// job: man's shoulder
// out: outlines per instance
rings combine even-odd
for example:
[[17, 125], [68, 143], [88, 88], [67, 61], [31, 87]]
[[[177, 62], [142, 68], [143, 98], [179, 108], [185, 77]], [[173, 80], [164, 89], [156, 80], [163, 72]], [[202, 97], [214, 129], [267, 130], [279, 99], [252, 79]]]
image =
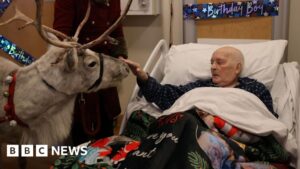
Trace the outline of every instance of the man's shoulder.
[[251, 86], [255, 86], [263, 88], [266, 88], [264, 84], [255, 79], [247, 77], [240, 77], [239, 79], [240, 83], [242, 83], [244, 85], [250, 86], [249, 85]]
[[206, 79], [199, 79], [191, 83], [201, 84], [201, 86], [210, 86], [211, 87], [216, 86], [212, 81], [212, 79], [210, 78]]

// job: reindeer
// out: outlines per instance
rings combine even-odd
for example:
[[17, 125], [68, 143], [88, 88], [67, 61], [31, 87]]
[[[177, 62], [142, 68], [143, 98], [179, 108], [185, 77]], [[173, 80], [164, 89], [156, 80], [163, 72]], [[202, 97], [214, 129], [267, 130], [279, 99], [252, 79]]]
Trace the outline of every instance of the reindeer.
[[[76, 94], [84, 92], [94, 92], [101, 89], [114, 86], [129, 74], [129, 70], [126, 64], [119, 60], [114, 58], [93, 52], [89, 48], [105, 40], [114, 41], [109, 35], [118, 25], [124, 19], [132, 1], [133, 0], [129, 0], [125, 10], [117, 20], [111, 27], [95, 40], [83, 45], [77, 42], [78, 36], [81, 29], [89, 17], [90, 3], [86, 14], [73, 37], [69, 37], [62, 33], [41, 24], [41, 20], [43, 0], [35, 0], [36, 4], [36, 17], [34, 21], [22, 13], [15, 7], [15, 16], [0, 25], [4, 25], [16, 20], [21, 20], [26, 22], [23, 28], [29, 25], [34, 25], [42, 39], [51, 44], [46, 53], [29, 66], [21, 67], [6, 59], [0, 57], [0, 77], [1, 81], [0, 110], [0, 140], [24, 144], [41, 144], [56, 145], [62, 143], [68, 136], [70, 131], [72, 120], [72, 116]], [[59, 38], [66, 39], [60, 42]], [[45, 33], [50, 31], [51, 35]]]

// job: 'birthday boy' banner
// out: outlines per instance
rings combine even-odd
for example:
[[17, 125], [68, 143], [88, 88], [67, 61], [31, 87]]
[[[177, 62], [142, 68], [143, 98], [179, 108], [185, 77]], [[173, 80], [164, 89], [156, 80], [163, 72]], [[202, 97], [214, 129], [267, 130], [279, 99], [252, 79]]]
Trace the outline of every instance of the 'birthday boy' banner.
[[4, 52], [8, 54], [14, 59], [22, 64], [27, 65], [31, 64], [35, 59], [30, 55], [26, 52], [20, 48], [16, 46], [17, 45], [13, 43], [6, 38], [4, 36], [0, 35], [0, 49], [4, 51]]
[[[0, 49], [4, 51], [4, 52], [8, 54], [14, 59], [22, 64], [27, 65], [31, 64], [35, 59], [29, 54], [20, 48], [15, 45], [17, 44], [15, 44], [6, 38], [2, 35], [0, 35]], [[11, 0], [0, 0], [0, 17], [2, 16], [5, 11], [11, 3]]]
[[252, 0], [250, 1], [244, 1], [240, 2], [236, 1], [233, 2], [215, 3], [198, 4], [184, 5], [183, 10], [185, 19], [200, 19], [223, 18], [228, 18], [243, 17], [266, 16], [277, 16], [278, 14], [279, 4], [279, 0]]
[[2, 15], [8, 7], [10, 5], [11, 1], [12, 0], [0, 0], [0, 18]]

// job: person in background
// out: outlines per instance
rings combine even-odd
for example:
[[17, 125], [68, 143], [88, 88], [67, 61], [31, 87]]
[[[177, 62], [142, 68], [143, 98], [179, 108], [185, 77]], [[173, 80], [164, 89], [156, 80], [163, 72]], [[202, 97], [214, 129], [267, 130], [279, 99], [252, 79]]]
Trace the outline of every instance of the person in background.
[[211, 58], [211, 70], [212, 78], [207, 80], [199, 80], [183, 85], [177, 86], [169, 84], [163, 85], [157, 82], [154, 78], [150, 76], [143, 70], [139, 64], [127, 59], [121, 59], [128, 64], [131, 70], [136, 77], [137, 75], [137, 82], [140, 88], [140, 90], [145, 97], [147, 101], [155, 103], [160, 109], [164, 110], [170, 108], [177, 99], [185, 93], [195, 88], [200, 87], [232, 87], [242, 89], [251, 93], [257, 96], [266, 106], [271, 113], [276, 117], [279, 116], [274, 112], [272, 98], [267, 88], [261, 83], [253, 79], [246, 77], [239, 77], [243, 69], [244, 62], [244, 58], [242, 53], [237, 49], [233, 47], [227, 46], [223, 46], [225, 47], [218, 48], [213, 54]]
[[[71, 133], [73, 145], [77, 145], [90, 140], [97, 139], [113, 135], [114, 124], [114, 119], [120, 114], [121, 110], [117, 90], [117, 88], [111, 88], [107, 89], [101, 90], [99, 92], [87, 94], [78, 94], [75, 104], [74, 117]], [[121, 12], [120, 7], [120, 0], [92, 0], [90, 16], [87, 22], [83, 27], [79, 35], [78, 43], [85, 44], [97, 38], [113, 24], [115, 20], [119, 17]], [[70, 36], [74, 35], [78, 26], [85, 16], [88, 4], [88, 0], [56, 0], [55, 4], [53, 28]], [[106, 41], [90, 49], [99, 53], [103, 53], [116, 58], [128, 58], [127, 49], [121, 24], [109, 35], [119, 41], [119, 44], [111, 44]]]

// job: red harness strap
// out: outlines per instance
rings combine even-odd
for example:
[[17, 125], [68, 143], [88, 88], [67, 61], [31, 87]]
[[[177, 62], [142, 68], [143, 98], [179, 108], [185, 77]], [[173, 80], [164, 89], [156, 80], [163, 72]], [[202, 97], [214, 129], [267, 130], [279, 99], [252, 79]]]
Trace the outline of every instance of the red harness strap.
[[11, 72], [12, 80], [9, 84], [8, 96], [7, 97], [8, 101], [6, 105], [4, 106], [4, 110], [6, 113], [7, 114], [3, 117], [0, 117], [0, 123], [7, 121], [14, 121], [18, 122], [16, 123], [24, 127], [29, 127], [28, 124], [24, 123], [23, 121], [19, 119], [15, 112], [14, 102], [13, 101], [15, 88], [16, 82], [16, 71]]

